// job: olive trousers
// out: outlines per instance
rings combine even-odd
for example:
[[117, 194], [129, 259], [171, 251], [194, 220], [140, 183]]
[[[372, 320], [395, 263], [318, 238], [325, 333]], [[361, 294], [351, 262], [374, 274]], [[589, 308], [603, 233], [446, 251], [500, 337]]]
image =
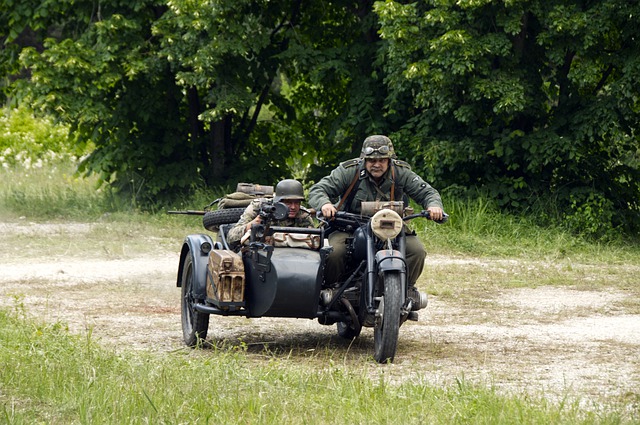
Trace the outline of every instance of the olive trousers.
[[[334, 232], [329, 237], [329, 244], [333, 247], [333, 251], [329, 254], [325, 268], [325, 282], [330, 285], [336, 282], [345, 280], [347, 276], [343, 276], [347, 267], [346, 260], [346, 239], [352, 234], [344, 232]], [[424, 268], [424, 263], [426, 256], [426, 251], [424, 246], [416, 235], [406, 235], [406, 260], [408, 269], [407, 276], [407, 281], [409, 286], [415, 285]]]

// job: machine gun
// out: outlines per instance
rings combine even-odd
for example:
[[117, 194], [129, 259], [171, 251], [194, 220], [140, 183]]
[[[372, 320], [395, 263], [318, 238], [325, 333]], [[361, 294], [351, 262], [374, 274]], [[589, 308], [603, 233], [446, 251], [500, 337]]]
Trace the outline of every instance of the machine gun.
[[288, 207], [284, 203], [278, 202], [266, 201], [261, 204], [259, 214], [263, 221], [268, 222], [276, 220], [281, 220], [287, 217], [288, 213]]
[[251, 227], [251, 236], [250, 241], [253, 242], [263, 240], [265, 236], [271, 236], [272, 232], [270, 229], [271, 224], [275, 221], [284, 219], [288, 214], [288, 207], [283, 203], [279, 202], [265, 201], [260, 206], [259, 216], [263, 219], [261, 224], [253, 224]]
[[167, 211], [167, 214], [194, 215], [200, 215], [204, 216], [207, 212], [211, 211], [212, 206], [219, 203], [223, 198], [218, 198], [207, 205], [202, 209], [204, 210], [177, 210], [179, 211], [173, 210]]

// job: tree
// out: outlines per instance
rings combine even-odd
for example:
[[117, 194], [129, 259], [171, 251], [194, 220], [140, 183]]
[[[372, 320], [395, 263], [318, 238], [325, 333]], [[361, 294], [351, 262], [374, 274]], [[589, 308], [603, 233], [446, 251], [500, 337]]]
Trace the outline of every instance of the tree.
[[83, 166], [85, 171], [99, 173], [102, 179], [130, 195], [134, 203], [142, 192], [147, 200], [170, 188], [185, 187], [199, 176], [189, 155], [189, 147], [184, 147], [185, 135], [180, 92], [166, 62], [156, 57], [160, 42], [151, 35], [151, 25], [166, 9], [159, 1], [135, 1], [73, 2], [47, 1], [43, 3], [22, 3], [23, 12], [15, 14], [24, 17], [22, 32], [34, 33], [38, 42], [21, 49], [21, 64], [30, 78], [18, 80], [14, 94], [18, 99], [55, 116], [71, 126], [72, 135], [78, 143], [92, 143], [96, 148]]
[[[74, 7], [53, 1], [44, 3], [56, 7], [57, 17], [37, 25], [43, 29], [40, 45], [22, 49], [22, 66], [32, 77], [21, 81], [19, 96], [70, 124], [76, 139], [90, 141], [97, 147], [85, 164], [85, 171], [99, 173], [104, 180], [144, 202], [169, 199], [197, 185], [216, 186], [239, 180], [270, 182], [293, 173], [302, 178], [312, 177], [328, 166], [351, 155], [354, 145], [373, 129], [382, 129], [382, 74], [376, 57], [380, 42], [370, 1], [336, 1], [329, 7], [322, 3], [295, 0], [259, 1], [255, 0], [163, 1], [141, 0], [133, 3], [110, 0], [101, 2], [99, 10], [90, 10], [91, 2], [81, 2]], [[23, 28], [30, 31], [39, 5], [27, 3]]]
[[377, 2], [375, 7], [380, 19], [382, 37], [388, 42], [388, 54], [385, 66], [389, 95], [386, 102], [388, 115], [407, 117], [395, 134], [401, 148], [413, 152], [423, 159], [418, 166], [442, 186], [454, 184], [485, 188], [504, 206], [520, 210], [542, 198], [555, 202], [568, 220], [592, 233], [599, 233], [617, 225], [638, 230], [640, 189], [638, 153], [639, 112], [638, 89], [640, 54], [637, 27], [640, 14], [640, 4], [620, 0], [580, 1], [569, 4], [563, 1], [517, 0], [508, 2], [432, 0], [406, 4], [393, 1]]
[[376, 61], [379, 45], [371, 1], [335, 1], [330, 4], [285, 0], [265, 2], [252, 0], [213, 0], [206, 2], [179, 0], [171, 3], [171, 9], [155, 27], [163, 42], [163, 53], [172, 66], [181, 87], [191, 93], [200, 111], [198, 125], [203, 129], [222, 127], [210, 144], [202, 144], [202, 158], [214, 158], [213, 152], [224, 152], [219, 165], [210, 167], [213, 181], [232, 177], [253, 180], [269, 175], [276, 178], [294, 175], [300, 178], [314, 178], [324, 166], [352, 154], [354, 141], [383, 123], [381, 113], [383, 97], [374, 95], [383, 88], [381, 74], [373, 71], [380, 66]]
[[152, 0], [122, 1], [0, 0], [0, 36], [3, 40], [1, 73], [18, 81], [8, 94], [68, 122], [77, 141], [94, 143], [95, 149], [84, 165], [86, 171], [99, 173], [105, 181], [145, 203], [170, 199], [198, 185], [218, 186], [242, 180], [269, 183], [291, 175], [311, 182], [337, 163], [354, 155], [365, 136], [375, 133], [391, 134], [404, 157], [414, 157], [413, 166], [441, 188], [456, 185], [488, 190], [504, 207], [520, 212], [542, 199], [556, 205], [568, 222], [597, 235], [617, 226], [637, 230], [640, 225], [638, 198], [640, 193], [638, 126], [640, 109], [637, 82], [640, 72], [636, 26], [640, 5], [619, 0], [545, 1], [433, 0], [411, 3], [392, 1], [336, 0], [328, 3], [297, 0]]

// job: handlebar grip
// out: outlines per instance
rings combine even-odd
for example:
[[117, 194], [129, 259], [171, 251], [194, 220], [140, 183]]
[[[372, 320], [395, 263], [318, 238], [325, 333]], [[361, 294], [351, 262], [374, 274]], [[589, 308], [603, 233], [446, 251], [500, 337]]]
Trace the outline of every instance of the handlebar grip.
[[435, 221], [435, 222], [439, 224], [443, 224], [447, 222], [449, 220], [449, 216], [448, 214], [443, 212], [443, 218], [441, 220]]

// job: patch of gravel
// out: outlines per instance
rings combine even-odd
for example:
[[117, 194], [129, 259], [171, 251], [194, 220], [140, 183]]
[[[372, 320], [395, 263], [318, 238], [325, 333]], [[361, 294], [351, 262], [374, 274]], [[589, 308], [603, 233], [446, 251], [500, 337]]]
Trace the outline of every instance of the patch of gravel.
[[38, 223], [30, 222], [6, 223], [0, 222], [0, 235], [20, 235], [31, 236], [63, 234], [85, 234], [91, 231], [95, 225], [90, 223], [74, 223], [70, 225], [66, 223]]
[[530, 288], [524, 288], [514, 289], [500, 296], [500, 302], [506, 305], [511, 305], [522, 309], [549, 312], [555, 312], [568, 309], [587, 308], [600, 308], [608, 306], [625, 299], [627, 295], [621, 292], [610, 292], [580, 291], [563, 288], [551, 287], [539, 287], [534, 289]]

